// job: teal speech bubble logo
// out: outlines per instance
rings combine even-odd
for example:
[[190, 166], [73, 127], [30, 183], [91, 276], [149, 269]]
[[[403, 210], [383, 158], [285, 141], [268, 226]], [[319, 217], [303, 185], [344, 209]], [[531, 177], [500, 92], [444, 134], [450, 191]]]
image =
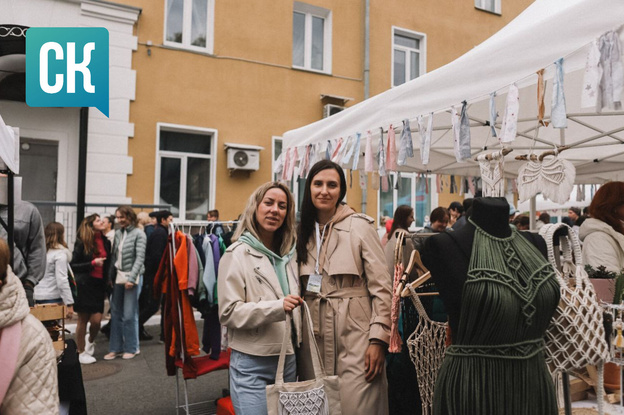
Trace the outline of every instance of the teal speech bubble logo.
[[106, 28], [41, 28], [36, 27], [26, 30], [26, 103], [32, 107], [97, 107], [104, 115], [109, 116], [109, 34]]

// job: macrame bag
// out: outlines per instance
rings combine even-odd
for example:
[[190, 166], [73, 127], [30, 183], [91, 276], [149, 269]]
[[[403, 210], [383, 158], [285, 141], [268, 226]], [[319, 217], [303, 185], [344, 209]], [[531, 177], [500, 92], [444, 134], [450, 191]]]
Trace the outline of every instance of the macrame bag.
[[308, 323], [302, 325], [307, 328], [305, 334], [310, 344], [311, 358], [314, 371], [314, 379], [297, 382], [284, 383], [283, 372], [284, 374], [285, 354], [288, 343], [291, 339], [291, 315], [287, 312], [286, 326], [277, 369], [275, 384], [266, 387], [268, 415], [341, 415], [339, 376], [327, 376], [321, 362], [320, 352], [312, 331], [313, 325], [307, 303], [302, 304], [303, 317]]
[[[562, 224], [547, 224], [540, 229], [540, 235], [545, 238], [548, 249], [548, 260], [555, 267], [557, 279], [561, 287], [561, 298], [550, 325], [546, 332], [546, 361], [552, 374], [582, 368], [588, 365], [599, 365], [599, 386], [602, 390], [602, 366], [609, 356], [609, 347], [606, 342], [603, 321], [603, 311], [597, 299], [594, 288], [583, 266], [580, 243], [577, 234], [568, 225]], [[567, 236], [560, 236], [560, 245], [562, 257], [562, 273], [558, 270], [554, 250], [553, 241], [556, 230], [567, 227]]]

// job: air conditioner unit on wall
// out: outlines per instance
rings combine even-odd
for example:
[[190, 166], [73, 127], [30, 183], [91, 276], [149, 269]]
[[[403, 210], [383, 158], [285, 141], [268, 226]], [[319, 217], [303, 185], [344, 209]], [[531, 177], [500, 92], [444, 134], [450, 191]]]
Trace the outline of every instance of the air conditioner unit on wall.
[[255, 171], [259, 170], [259, 149], [227, 148], [227, 168], [233, 170], [248, 170]]
[[345, 107], [337, 105], [331, 104], [325, 104], [323, 108], [323, 118], [326, 118], [339, 112], [344, 111]]

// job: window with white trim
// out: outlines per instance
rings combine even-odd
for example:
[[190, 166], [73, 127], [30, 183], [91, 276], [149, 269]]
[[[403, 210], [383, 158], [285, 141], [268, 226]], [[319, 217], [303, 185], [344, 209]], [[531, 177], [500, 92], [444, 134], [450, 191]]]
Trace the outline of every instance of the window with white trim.
[[413, 207], [415, 221], [413, 226], [419, 227], [423, 227], [425, 222], [425, 217], [430, 214], [432, 202], [431, 178], [422, 178], [418, 175], [414, 173], [401, 173], [399, 186], [395, 186], [396, 177], [396, 173], [390, 173], [390, 184], [387, 192], [384, 192], [380, 185], [379, 194], [378, 223], [380, 223], [379, 219], [383, 216], [387, 216], [393, 218], [396, 208], [401, 205], [407, 205]]
[[165, 0], [166, 4], [165, 13], [165, 39], [164, 44], [170, 46], [186, 48], [209, 53], [213, 53], [214, 19], [214, 0]]
[[159, 124], [155, 196], [156, 204], [170, 204], [174, 217], [184, 220], [205, 220], [208, 210], [212, 208], [214, 189], [214, 170], [213, 161], [214, 147], [216, 140], [216, 131], [198, 128]]
[[416, 78], [425, 73], [426, 67], [426, 37], [424, 34], [397, 28], [393, 28], [393, 54], [392, 59], [393, 69], [392, 86], [397, 86]]
[[292, 47], [293, 59], [293, 67], [306, 70], [317, 71], [325, 73], [331, 73], [332, 12], [329, 10], [299, 2], [294, 2], [293, 17], [293, 43]]
[[475, 8], [493, 13], [501, 15], [501, 0], [475, 0]]

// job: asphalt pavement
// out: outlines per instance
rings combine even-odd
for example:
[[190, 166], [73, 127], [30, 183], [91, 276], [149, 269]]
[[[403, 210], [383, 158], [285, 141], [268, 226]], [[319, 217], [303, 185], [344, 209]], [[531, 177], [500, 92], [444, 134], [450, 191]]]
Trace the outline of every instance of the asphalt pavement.
[[[140, 354], [129, 360], [117, 359], [110, 361], [103, 360], [103, 356], [108, 352], [108, 339], [100, 332], [96, 338], [95, 355], [97, 362], [89, 365], [81, 365], [87, 400], [88, 415], [126, 415], [143, 414], [158, 415], [185, 414], [183, 410], [176, 411], [176, 377], [166, 375], [164, 345], [158, 341], [160, 328], [158, 325], [146, 326], [146, 330], [153, 336], [153, 340], [140, 342]], [[214, 401], [222, 396], [222, 391], [228, 387], [228, 370], [222, 370], [206, 374], [196, 379], [187, 381], [189, 403], [206, 402], [191, 407], [191, 414], [214, 414], [216, 410]], [[183, 380], [180, 371], [180, 399], [184, 403], [184, 393]], [[204, 321], [198, 320], [197, 325], [200, 336]]]

